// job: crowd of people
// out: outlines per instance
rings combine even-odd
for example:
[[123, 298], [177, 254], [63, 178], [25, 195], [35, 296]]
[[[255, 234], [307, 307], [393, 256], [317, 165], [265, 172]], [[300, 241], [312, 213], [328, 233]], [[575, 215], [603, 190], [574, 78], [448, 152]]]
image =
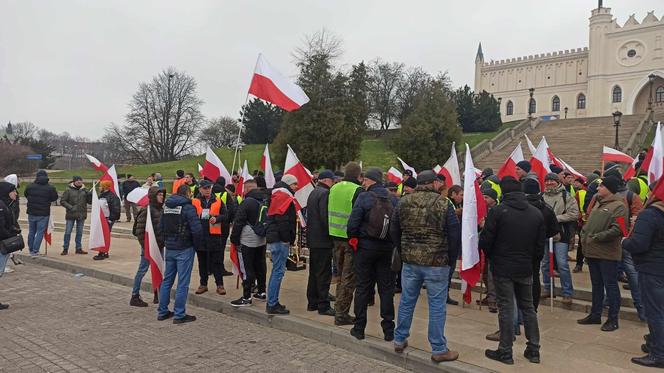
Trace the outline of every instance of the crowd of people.
[[[449, 186], [443, 175], [426, 170], [419, 173], [405, 172], [402, 184], [387, 183], [381, 170], [349, 162], [342, 172], [325, 170], [314, 173], [315, 187], [302, 211], [294, 196], [300, 187], [297, 176], [277, 173], [274, 188], [268, 188], [260, 172], [243, 182], [242, 193], [237, 193], [238, 179], [196, 180], [193, 174], [178, 170], [170, 193], [166, 192], [161, 175], [153, 174], [142, 185], [128, 174], [117, 197], [106, 180], [99, 183], [109, 227], [119, 220], [124, 199], [126, 221], [134, 221], [132, 232], [142, 247], [129, 305], [139, 307], [149, 306], [140, 296], [141, 282], [150, 265], [144, 254], [146, 224], [149, 215], [159, 248], [166, 250], [162, 287], [153, 293], [159, 320], [173, 319], [176, 324], [197, 320], [185, 310], [194, 258], [198, 261], [199, 284], [195, 294], [207, 293], [209, 276], [214, 276], [217, 295], [225, 295], [224, 276], [232, 275], [223, 265], [228, 238], [241, 259], [242, 297], [230, 302], [233, 307], [250, 307], [257, 301], [264, 302], [267, 314], [284, 316], [290, 312], [278, 297], [288, 260], [300, 230], [307, 240], [309, 273], [306, 292], [307, 310], [334, 318], [335, 325], [352, 325], [350, 335], [364, 340], [368, 310], [378, 294], [381, 327], [385, 341], [393, 342], [395, 353], [403, 353], [407, 347], [415, 306], [422, 289], [426, 289], [428, 305], [428, 337], [434, 362], [455, 361], [460, 354], [448, 348], [445, 332], [447, 306], [459, 304], [448, 294], [460, 253], [464, 194], [462, 186]], [[487, 168], [477, 180], [489, 213], [479, 224], [479, 247], [487, 258], [482, 277], [487, 292], [478, 302], [498, 315], [498, 331], [485, 337], [498, 343], [498, 349], [484, 351], [487, 358], [513, 365], [513, 343], [522, 326], [528, 344], [522, 356], [532, 363], [540, 363], [540, 341], [537, 312], [540, 301], [553, 296], [551, 282], [558, 277], [563, 305], [572, 304], [574, 295], [572, 272], [579, 273], [587, 263], [592, 286], [592, 306], [588, 316], [577, 321], [582, 325], [599, 325], [603, 332], [618, 330], [621, 300], [619, 281], [630, 290], [638, 315], [649, 327], [642, 349], [647, 355], [631, 359], [635, 364], [664, 367], [664, 215], [664, 202], [652, 194], [643, 173], [625, 183], [618, 165], [610, 164], [583, 179], [552, 164], [543, 185], [526, 160], [517, 164], [516, 175], [500, 178]], [[35, 181], [26, 187], [29, 255], [37, 255], [52, 203], [59, 198], [44, 171], [38, 171]], [[80, 177], [74, 177], [59, 201], [66, 210], [66, 225], [62, 255], [67, 255], [75, 225], [75, 254], [87, 254], [80, 242], [91, 196]], [[17, 183], [0, 182], [0, 240], [19, 232]], [[148, 188], [148, 205], [142, 209], [125, 199], [135, 188]], [[570, 271], [569, 251], [577, 250], [576, 266]], [[169, 308], [171, 290], [177, 280], [173, 312]], [[268, 278], [266, 252], [273, 264]], [[0, 268], [4, 268], [8, 255], [0, 255]], [[104, 260], [109, 254], [99, 252], [93, 259]], [[602, 324], [602, 311], [607, 306], [609, 315]], [[397, 308], [394, 303], [394, 293], [401, 293]], [[296, 225], [306, 222], [306, 229], [298, 230]], [[335, 295], [329, 290], [336, 280]], [[553, 256], [545, 255], [551, 244]]]

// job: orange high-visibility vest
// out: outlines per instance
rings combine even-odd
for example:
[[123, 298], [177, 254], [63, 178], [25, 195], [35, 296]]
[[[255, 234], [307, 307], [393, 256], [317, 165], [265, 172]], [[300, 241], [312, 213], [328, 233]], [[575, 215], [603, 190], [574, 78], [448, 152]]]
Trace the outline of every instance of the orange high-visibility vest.
[[173, 183], [172, 194], [176, 194], [179, 187], [185, 183], [185, 179], [183, 178], [179, 179], [175, 179]]
[[[218, 199], [211, 204], [209, 214], [211, 216], [219, 216], [222, 204], [222, 202]], [[209, 233], [213, 235], [221, 235], [221, 223], [220, 221], [213, 225], [209, 223]], [[192, 205], [196, 208], [198, 216], [200, 217], [203, 210], [200, 198], [193, 198], [192, 201]]]

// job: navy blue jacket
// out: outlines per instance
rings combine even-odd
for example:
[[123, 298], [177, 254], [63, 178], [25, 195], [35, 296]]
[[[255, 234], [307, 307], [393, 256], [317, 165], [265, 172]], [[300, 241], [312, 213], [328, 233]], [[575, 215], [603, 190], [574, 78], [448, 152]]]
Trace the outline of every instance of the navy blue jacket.
[[399, 200], [390, 196], [386, 188], [381, 183], [377, 183], [369, 187], [367, 191], [373, 193], [359, 193], [353, 205], [352, 211], [348, 221], [347, 228], [348, 237], [355, 237], [359, 238], [358, 248], [374, 250], [392, 250], [394, 246], [388, 236], [387, 240], [378, 240], [367, 237], [366, 231], [369, 223], [369, 218], [370, 212], [377, 199], [371, 194], [374, 193], [380, 197], [388, 197], [395, 208]]
[[201, 247], [201, 240], [203, 232], [196, 209], [192, 204], [190, 199], [180, 195], [172, 195], [165, 201], [165, 205], [160, 224], [164, 236], [165, 246], [166, 250], [183, 250], [192, 247], [197, 250]]
[[39, 171], [34, 182], [28, 185], [24, 191], [24, 195], [27, 199], [27, 214], [37, 216], [50, 216], [50, 208], [52, 203], [58, 199], [58, 195], [55, 187], [49, 184], [49, 179], [44, 171]]
[[637, 272], [651, 275], [664, 276], [664, 211], [652, 205], [650, 205], [640, 212], [635, 223], [632, 234], [622, 242], [622, 248], [631, 253]]

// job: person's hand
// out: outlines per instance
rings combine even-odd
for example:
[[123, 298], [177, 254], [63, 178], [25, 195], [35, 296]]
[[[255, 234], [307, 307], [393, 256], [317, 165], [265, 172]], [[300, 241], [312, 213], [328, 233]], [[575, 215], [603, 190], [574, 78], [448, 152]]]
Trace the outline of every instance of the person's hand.
[[484, 218], [480, 221], [479, 226], [482, 230], [483, 229], [485, 224], [485, 218]]
[[209, 222], [209, 223], [213, 225], [216, 224], [216, 217], [210, 217]]
[[350, 245], [354, 252], [357, 252], [358, 248], [358, 238], [354, 237], [348, 240], [349, 245]]
[[18, 196], [18, 194], [16, 190], [11, 190], [13, 191], [9, 192], [9, 198], [13, 200], [16, 200]]

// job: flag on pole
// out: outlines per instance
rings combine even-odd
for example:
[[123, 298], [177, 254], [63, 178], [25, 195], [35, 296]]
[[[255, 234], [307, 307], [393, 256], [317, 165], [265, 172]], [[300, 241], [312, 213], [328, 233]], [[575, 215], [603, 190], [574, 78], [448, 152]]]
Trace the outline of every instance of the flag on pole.
[[199, 164], [201, 163], [197, 163], [197, 167], [198, 173], [200, 177], [204, 177], [203, 172], [203, 167]]
[[237, 250], [236, 244], [230, 243], [230, 252], [229, 256], [232, 263], [232, 273], [236, 276], [240, 277], [241, 281], [246, 279], [246, 275], [241, 251]]
[[545, 141], [541, 141], [531, 159], [530, 160], [531, 168], [531, 172], [537, 174], [540, 185], [541, 190], [544, 191], [544, 183], [546, 174], [550, 173], [549, 162], [549, 157], [548, 152], [547, 145]]
[[536, 148], [532, 142], [527, 135], [524, 135], [524, 136], [527, 141], [528, 148], [532, 156], [533, 155], [534, 155], [536, 151]]
[[232, 179], [230, 174], [222, 162], [216, 154], [212, 150], [208, 145], [206, 152], [206, 158], [202, 170], [203, 176], [214, 182], [221, 176], [224, 177], [225, 181], [227, 185], [231, 183]]
[[52, 233], [54, 230], [54, 224], [52, 216], [49, 216], [49, 218], [46, 230], [44, 231], [44, 235], [43, 237], [45, 241], [48, 245], [52, 246]]
[[134, 189], [125, 197], [127, 201], [134, 203], [141, 207], [144, 207], [148, 205], [149, 201], [148, 193], [149, 189], [141, 187]]
[[653, 195], [659, 199], [660, 201], [664, 201], [664, 177], [660, 177], [655, 187], [652, 191], [652, 195]]
[[647, 170], [648, 170], [648, 178], [650, 184], [660, 179], [664, 173], [664, 146], [661, 128], [661, 123], [658, 123], [653, 144], [652, 152], [652, 156], [649, 163]]
[[116, 170], [115, 165], [110, 166], [106, 171], [99, 180], [100, 181], [111, 181], [111, 189], [119, 198], [121, 197], [117, 174]]
[[253, 180], [253, 176], [249, 173], [248, 169], [247, 160], [245, 159], [236, 190], [237, 194], [244, 198], [245, 193], [244, 188], [244, 183], [249, 180]]
[[91, 219], [90, 225], [89, 246], [90, 250], [98, 251], [100, 253], [108, 253], [110, 246], [110, 229], [106, 218], [102, 210], [95, 186], [93, 186], [92, 196]]
[[519, 179], [516, 173], [516, 164], [524, 160], [524, 157], [520, 141], [513, 151], [503, 164], [496, 175], [501, 179], [506, 176], [511, 176], [518, 180]]
[[261, 99], [271, 103], [289, 112], [299, 109], [303, 105], [309, 102], [309, 98], [302, 89], [302, 88], [292, 82], [269, 64], [262, 54], [259, 54], [254, 73], [249, 90], [249, 93]]
[[586, 177], [582, 174], [574, 169], [573, 167], [562, 160], [563, 159], [558, 158], [558, 160], [562, 163], [564, 171], [565, 170], [566, 170], [572, 174], [575, 178], [579, 178], [586, 182]]
[[290, 174], [296, 177], [298, 181], [298, 189], [295, 193], [295, 197], [302, 208], [306, 207], [309, 194], [314, 190], [314, 186], [312, 182], [313, 179], [311, 174], [300, 161], [290, 145], [287, 145], [288, 149], [284, 170], [284, 174]]
[[146, 206], [147, 212], [144, 241], [144, 257], [150, 262], [151, 281], [153, 290], [159, 289], [163, 280], [163, 275], [165, 267], [165, 261], [157, 241], [152, 221], [150, 208]]
[[275, 183], [275, 179], [271, 164], [271, 160], [270, 157], [268, 144], [266, 144], [264, 152], [261, 159], [261, 167], [263, 170], [267, 188], [273, 188]]
[[478, 249], [479, 239], [478, 224], [486, 217], [487, 209], [485, 202], [476, 179], [475, 169], [469, 147], [466, 143], [466, 149], [464, 179], [464, 209], [461, 222], [462, 232], [462, 251], [460, 276], [462, 280], [462, 291], [464, 295], [464, 303], [469, 304], [471, 300], [471, 289], [481, 279], [481, 264], [479, 248]]
[[414, 168], [405, 163], [401, 158], [397, 157], [401, 164], [403, 169], [411, 171], [414, 178], [417, 178], [417, 173]]
[[603, 146], [602, 160], [606, 162], [610, 162], [625, 163], [630, 164], [634, 162], [634, 158], [624, 153], [612, 148], [605, 146]]
[[96, 158], [94, 156], [87, 154], [85, 154], [85, 155], [92, 165], [96, 170], [102, 172], [106, 172], [108, 169], [108, 167]]
[[403, 176], [401, 172], [397, 169], [394, 167], [390, 167], [386, 175], [387, 179], [398, 185], [402, 183], [403, 181]]
[[549, 145], [547, 142], [545, 137], [543, 136], [540, 143], [544, 143], [549, 161], [549, 165], [553, 164], [561, 168], [564, 168], [563, 164], [561, 163], [559, 159], [555, 157], [551, 150]]
[[445, 183], [448, 188], [454, 185], [458, 185], [461, 186], [461, 177], [459, 168], [459, 164], [457, 156], [455, 142], [452, 142], [451, 154], [447, 161], [444, 164], [436, 173], [441, 174], [445, 176]]

